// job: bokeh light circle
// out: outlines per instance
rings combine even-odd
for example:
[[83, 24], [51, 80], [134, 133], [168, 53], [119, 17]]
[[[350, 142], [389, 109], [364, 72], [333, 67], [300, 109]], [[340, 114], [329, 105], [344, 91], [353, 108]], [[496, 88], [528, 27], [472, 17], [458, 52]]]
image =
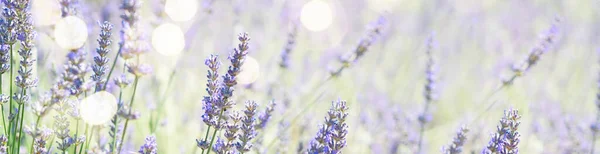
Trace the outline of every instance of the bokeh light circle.
[[105, 91], [101, 91], [93, 94], [87, 97], [81, 101], [80, 107], [80, 111], [81, 117], [87, 124], [94, 125], [101, 125], [106, 123], [110, 121], [113, 116], [117, 113], [117, 101], [116, 97], [109, 93]]
[[311, 31], [321, 31], [327, 29], [332, 23], [333, 17], [333, 13], [331, 8], [329, 4], [323, 1], [319, 0], [313, 0], [303, 5], [300, 15], [300, 18], [302, 25], [306, 28]]
[[80, 18], [75, 16], [68, 16], [59, 20], [55, 26], [54, 32], [55, 40], [59, 46], [65, 49], [77, 49], [83, 46], [87, 39], [88, 35], [88, 31], [86, 23]]
[[254, 82], [259, 78], [260, 74], [260, 67], [258, 62], [253, 58], [249, 56], [248, 55], [245, 59], [244, 63], [241, 67], [241, 71], [238, 75], [237, 78], [237, 82], [240, 84], [250, 84]]
[[179, 54], [184, 48], [185, 44], [185, 40], [184, 35], [181, 29], [176, 25], [169, 23], [164, 24], [160, 25], [153, 31], [152, 36], [152, 44], [155, 50], [160, 53], [167, 56]]
[[198, 5], [198, 4], [197, 0], [167, 0], [165, 4], [165, 12], [172, 20], [177, 21], [188, 21], [194, 17], [197, 11]]
[[34, 0], [36, 1], [32, 1], [32, 15], [35, 22], [34, 23], [38, 26], [46, 26], [53, 25], [61, 19], [61, 15], [60, 4], [55, 0]]

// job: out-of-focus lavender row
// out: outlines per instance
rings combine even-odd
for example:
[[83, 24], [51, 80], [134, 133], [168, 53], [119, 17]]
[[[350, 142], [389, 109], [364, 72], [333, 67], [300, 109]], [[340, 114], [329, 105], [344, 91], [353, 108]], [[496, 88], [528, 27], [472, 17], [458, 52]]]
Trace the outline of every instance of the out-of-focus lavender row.
[[461, 0], [452, 1], [366, 0], [333, 1], [323, 0], [258, 0], [254, 1], [176, 0], [1, 0], [0, 37], [0, 102], [1, 106], [0, 153], [144, 153], [194, 153], [430, 153], [597, 153], [597, 134], [600, 129], [600, 104], [598, 66], [598, 31], [600, 12], [596, 8], [600, 3], [590, 0], [568, 1], [483, 1]]

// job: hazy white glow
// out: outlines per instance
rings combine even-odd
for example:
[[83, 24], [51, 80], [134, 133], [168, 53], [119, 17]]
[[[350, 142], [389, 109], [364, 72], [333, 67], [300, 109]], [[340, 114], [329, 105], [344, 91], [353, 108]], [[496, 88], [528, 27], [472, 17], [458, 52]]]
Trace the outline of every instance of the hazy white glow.
[[250, 84], [254, 82], [258, 79], [260, 75], [260, 70], [259, 72], [260, 67], [258, 62], [253, 58], [249, 56], [247, 56], [245, 60], [243, 65], [241, 67], [241, 71], [238, 75], [237, 78], [237, 82], [240, 84]]
[[369, 8], [375, 10], [379, 12], [391, 11], [393, 8], [398, 2], [398, 0], [369, 0], [368, 2], [367, 0], [368, 6]]
[[152, 44], [155, 50], [160, 53], [167, 56], [179, 54], [184, 48], [185, 44], [185, 40], [184, 35], [181, 29], [176, 25], [169, 23], [165, 23], [155, 28], [152, 34]]
[[34, 19], [34, 24], [38, 25], [39, 26], [47, 26], [55, 24], [56, 22], [60, 20], [61, 16], [60, 4], [55, 0], [34, 0], [36, 1], [32, 1], [32, 11], [33, 11], [32, 15]]
[[60, 19], [56, 25], [54, 32], [55, 40], [59, 46], [65, 49], [77, 49], [81, 47], [86, 41], [88, 36], [88, 32], [86, 24], [83, 20], [78, 17], [74, 16], [67, 16], [67, 17]]
[[187, 21], [193, 18], [195, 15], [197, 11], [198, 4], [197, 0], [167, 0], [165, 4], [165, 12], [172, 20], [177, 21]]
[[304, 5], [301, 11], [300, 15], [300, 19], [303, 26], [309, 30], [314, 31], [321, 31], [326, 29], [332, 24], [333, 16], [332, 11], [329, 4], [320, 0], [312, 0]]
[[116, 114], [117, 110], [117, 99], [111, 94], [105, 91], [101, 91], [93, 94], [93, 95], [87, 97], [81, 101], [80, 107], [80, 111], [81, 117], [87, 124], [94, 125], [101, 125], [106, 123], [110, 121], [112, 117]]

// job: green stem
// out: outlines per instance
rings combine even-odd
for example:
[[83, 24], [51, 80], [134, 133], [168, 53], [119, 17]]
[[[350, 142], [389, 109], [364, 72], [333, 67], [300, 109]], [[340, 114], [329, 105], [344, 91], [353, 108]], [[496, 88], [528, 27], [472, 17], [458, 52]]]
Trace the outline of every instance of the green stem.
[[116, 54], [114, 59], [113, 62], [112, 66], [107, 77], [107, 79], [105, 83], [104, 84], [103, 88], [102, 88], [103, 90], [106, 89], [107, 85], [110, 80], [110, 78], [113, 72], [117, 62], [118, 57], [122, 50], [122, 45], [119, 45], [119, 48], [117, 54]]
[[[86, 124], [85, 131], [86, 137], [89, 136], [89, 126], [90, 125]], [[83, 149], [84, 146], [80, 146], [79, 153], [82, 153]]]
[[88, 151], [89, 147], [90, 144], [94, 135], [94, 126], [92, 126], [91, 129], [91, 131], [89, 135], [90, 135], [88, 139], [85, 144], [85, 151]]
[[[38, 131], [37, 130], [39, 125], [40, 119], [41, 121], [41, 116], [38, 116], [36, 122], [34, 130]], [[34, 139], [33, 137], [32, 142], [30, 149], [30, 153], [33, 153], [33, 149], [35, 142], [35, 137]]]
[[24, 115], [25, 111], [24, 113], [25, 108], [24, 106], [24, 102], [22, 102], [21, 107], [23, 111], [20, 111], [21, 114], [19, 130], [18, 134], [19, 133], [17, 145], [19, 145], [15, 148], [17, 148], [17, 154], [21, 153], [20, 152], [20, 150], [21, 140], [24, 135], [23, 134], [23, 127]]
[[155, 133], [158, 125], [158, 120], [160, 115], [162, 115], [163, 109], [162, 105], [163, 105], [166, 100], [167, 96], [167, 94], [173, 82], [173, 79], [176, 73], [176, 68], [174, 68], [170, 75], [169, 79], [168, 80], [167, 86], [161, 97], [162, 97], [160, 101], [157, 103], [159, 103], [157, 107], [157, 114], [155, 117], [151, 118], [151, 122], [150, 123], [154, 125], [151, 125], [151, 134]]
[[[10, 56], [10, 63], [9, 82], [9, 95], [8, 93], [10, 105], [9, 112], [9, 116], [14, 114], [13, 113], [14, 104], [12, 100], [12, 89], [13, 91], [12, 85], [13, 85], [11, 81], [13, 77], [13, 65], [14, 67], [13, 53], [12, 48], [13, 50], [13, 45], [11, 45], [9, 46]], [[10, 131], [9, 140], [10, 149], [12, 153], [12, 151], [14, 147], [14, 140], [15, 136], [14, 134], [15, 132], [13, 128], [16, 124], [13, 123], [17, 120], [13, 119], [10, 121], [9, 122], [9, 133]]]
[[[207, 153], [208, 154], [210, 153], [212, 146], [212, 145], [214, 142], [214, 140], [218, 131], [218, 130], [216, 127], [215, 130], [213, 133], [212, 138], [211, 136], [211, 141], [209, 145], [209, 147]], [[224, 113], [224, 109], [221, 109], [217, 122], [217, 125], [220, 125], [220, 121], [223, 113]]]
[[[8, 135], [8, 133], [5, 120], [4, 105], [3, 103], [0, 109], [3, 111], [1, 111], [2, 113], [2, 118], [4, 133], [6, 135]], [[2, 93], [2, 80], [3, 78], [0, 74], [0, 93]]]
[[18, 132], [17, 133], [20, 123], [18, 123], [23, 121], [21, 119], [20, 121], [22, 110], [22, 106], [21, 104], [17, 104], [18, 106], [18, 110], [16, 118], [17, 118], [15, 122], [15, 128], [14, 132], [13, 143], [12, 152], [17, 153], [18, 153], [17, 151], [19, 148], [20, 144], [20, 140], [21, 136], [20, 131]]
[[[129, 104], [129, 108], [128, 115], [130, 115], [132, 110], [133, 106], [132, 107], [134, 101], [137, 89], [138, 81], [139, 81], [139, 77], [136, 77], [134, 81], [134, 88], [131, 100]], [[124, 127], [121, 137], [121, 142], [120, 142], [118, 150], [120, 154], [120, 152], [121, 150], [124, 142], [124, 138], [126, 134], [129, 121], [129, 118], [126, 118]]]
[[[76, 141], [79, 136], [78, 132], [79, 130], [79, 124], [80, 120], [78, 120], [80, 119], [76, 120], [76, 130], [75, 135], [75, 139]], [[73, 154], [76, 154], [77, 150], [77, 146], [78, 146], [76, 143], [73, 149]]]
[[[206, 130], [205, 136], [203, 141], [206, 141], [208, 137], [211, 127], [211, 125], [208, 125], [207, 132]], [[195, 154], [196, 153], [196, 149], [198, 148], [194, 148], [194, 152], [193, 153]], [[202, 154], [203, 154], [205, 150], [203, 148], [202, 150]]]
[[[113, 136], [111, 144], [112, 145], [111, 150], [113, 154], [114, 154], [117, 148], [117, 138], [118, 122], [118, 115], [114, 115], [113, 118], [114, 119], [113, 122], [114, 130], [110, 130], [113, 131]], [[122, 100], [123, 90], [121, 89], [119, 93], [119, 97], [118, 101], [120, 101]]]

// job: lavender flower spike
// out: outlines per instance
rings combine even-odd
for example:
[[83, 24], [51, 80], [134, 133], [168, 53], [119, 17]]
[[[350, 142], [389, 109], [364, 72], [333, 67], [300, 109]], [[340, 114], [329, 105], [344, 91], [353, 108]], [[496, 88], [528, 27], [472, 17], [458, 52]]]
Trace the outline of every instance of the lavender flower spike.
[[380, 36], [384, 26], [386, 22], [386, 19], [382, 16], [380, 16], [375, 22], [371, 23], [372, 28], [370, 26], [367, 35], [360, 40], [357, 46], [352, 53], [349, 54], [349, 56], [343, 57], [339, 60], [342, 64], [342, 66], [336, 70], [330, 72], [331, 76], [339, 76], [343, 70], [350, 67], [351, 63], [357, 62], [368, 50], [368, 49], [377, 39]]
[[77, 13], [76, 6], [79, 2], [79, 0], [59, 0], [59, 2], [61, 6], [61, 16], [64, 17], [71, 15], [75, 15]]
[[284, 50], [280, 53], [281, 60], [279, 64], [280, 67], [286, 69], [289, 67], [289, 57], [293, 48], [294, 48], [296, 42], [297, 28], [297, 24], [292, 24], [292, 28], [291, 29], [288, 33], [287, 41]]
[[[29, 89], [36, 86], [37, 82], [36, 78], [32, 76], [32, 66], [35, 61], [32, 52], [33, 47], [34, 49], [34, 42], [36, 35], [33, 25], [32, 20], [31, 13], [24, 11], [19, 11], [18, 15], [21, 17], [21, 23], [22, 23], [19, 27], [21, 30], [18, 36], [22, 46], [18, 53], [21, 56], [20, 67], [18, 71], [18, 75], [16, 79], [16, 85], [23, 89]], [[30, 5], [26, 2], [25, 2], [22, 7]], [[23, 97], [28, 97], [26, 93], [22, 93]], [[26, 9], [22, 8], [20, 9]]]
[[482, 154], [490, 154], [494, 153], [511, 154], [519, 154], [518, 147], [519, 139], [520, 135], [517, 131], [518, 127], [520, 124], [519, 119], [522, 117], [518, 114], [518, 110], [509, 109], [504, 112], [504, 117], [500, 120], [500, 124], [497, 128], [496, 133], [492, 135], [492, 139], [491, 139], [486, 147], [487, 148], [483, 150]]
[[235, 145], [235, 142], [238, 137], [238, 131], [239, 131], [241, 127], [240, 125], [240, 121], [242, 121], [242, 118], [239, 112], [234, 111], [229, 116], [232, 122], [230, 123], [226, 123], [225, 128], [226, 129], [225, 132], [224, 136], [227, 140], [227, 142], [224, 147], [224, 151], [226, 151], [230, 152]]
[[320, 125], [320, 128], [314, 140], [310, 144], [308, 151], [310, 154], [321, 153], [336, 154], [341, 153], [341, 149], [346, 146], [346, 136], [348, 132], [348, 127], [345, 121], [348, 114], [347, 111], [349, 109], [346, 104], [346, 101], [340, 100], [332, 102], [332, 106], [328, 112], [325, 123], [324, 125]]
[[208, 92], [208, 96], [205, 96], [203, 100], [203, 105], [204, 113], [202, 118], [205, 123], [210, 126], [217, 126], [216, 119], [219, 113], [217, 112], [215, 104], [218, 102], [219, 93], [218, 89], [219, 85], [218, 76], [219, 78], [218, 70], [221, 64], [219, 60], [217, 55], [210, 55], [210, 57], [205, 60], [205, 63], [209, 68], [207, 76], [207, 86], [206, 91]]
[[266, 126], [271, 117], [272, 113], [274, 110], [276, 104], [275, 101], [271, 101], [265, 110], [259, 115], [258, 120], [259, 120], [255, 127], [257, 128], [255, 129], [261, 130], [259, 129], [264, 129]]
[[7, 148], [8, 138], [4, 135], [0, 135], [0, 153], [7, 153]]
[[110, 39], [112, 34], [111, 31], [113, 27], [113, 26], [110, 22], [106, 21], [102, 22], [104, 23], [99, 23], [101, 31], [100, 32], [99, 37], [97, 40], [99, 47], [95, 49], [98, 56], [94, 57], [94, 61], [95, 65], [91, 67], [94, 73], [91, 77], [94, 82], [95, 80], [96, 84], [95, 91], [97, 92], [103, 90], [103, 86], [106, 81], [105, 77], [103, 76], [105, 75], [108, 68], [107, 64], [109, 60], [109, 58], [107, 58], [107, 54], [111, 51], [110, 46], [112, 43], [111, 39]]
[[462, 126], [454, 138], [452, 143], [448, 146], [447, 147], [443, 147], [442, 152], [445, 154], [458, 154], [462, 153], [463, 150], [462, 149], [463, 146], [466, 141], [466, 134], [469, 130], [466, 126]]
[[141, 154], [157, 154], [158, 151], [157, 148], [156, 138], [153, 136], [148, 136], [145, 140], [145, 141], [144, 145], [141, 146], [139, 151], [137, 151]]
[[430, 120], [428, 111], [431, 103], [435, 100], [435, 75], [435, 62], [432, 54], [433, 46], [433, 35], [428, 37], [427, 41], [426, 52], [427, 58], [425, 74], [425, 78], [426, 80], [423, 94], [425, 102], [424, 103], [424, 108], [422, 112], [419, 116], [418, 119], [420, 126], [418, 144], [418, 148], [417, 153], [421, 152], [424, 133], [425, 126]]
[[503, 85], [511, 85], [517, 77], [519, 77], [529, 70], [538, 62], [542, 55], [550, 49], [555, 43], [557, 39], [559, 33], [559, 29], [558, 25], [560, 22], [560, 20], [556, 18], [554, 22], [551, 26], [545, 33], [542, 37], [539, 43], [533, 48], [531, 50], [526, 60], [517, 65], [513, 66], [512, 71], [513, 71], [513, 75], [510, 79], [503, 81]]
[[253, 101], [247, 101], [246, 104], [244, 112], [244, 116], [242, 120], [241, 127], [241, 131], [238, 137], [239, 141], [236, 145], [237, 150], [242, 153], [248, 152], [252, 148], [252, 144], [250, 142], [257, 134], [255, 127], [256, 118], [255, 117], [257, 105], [257, 103]]

